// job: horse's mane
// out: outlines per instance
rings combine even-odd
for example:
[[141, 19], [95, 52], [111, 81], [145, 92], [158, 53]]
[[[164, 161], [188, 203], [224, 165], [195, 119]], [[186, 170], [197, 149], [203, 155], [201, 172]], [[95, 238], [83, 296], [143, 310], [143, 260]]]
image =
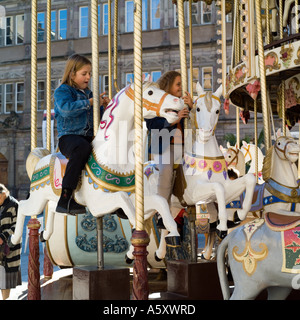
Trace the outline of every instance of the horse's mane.
[[266, 181], [270, 179], [271, 175], [272, 168], [273, 162], [274, 145], [266, 151], [266, 156], [264, 157], [263, 164], [262, 172], [263, 180]]
[[212, 104], [212, 93], [210, 90], [208, 93], [207, 91], [204, 98], [205, 100], [205, 104], [208, 111], [211, 112]]
[[146, 81], [148, 82], [144, 82], [143, 85], [143, 91], [144, 91], [151, 86], [153, 86], [157, 88], [159, 88], [158, 84], [156, 82]]

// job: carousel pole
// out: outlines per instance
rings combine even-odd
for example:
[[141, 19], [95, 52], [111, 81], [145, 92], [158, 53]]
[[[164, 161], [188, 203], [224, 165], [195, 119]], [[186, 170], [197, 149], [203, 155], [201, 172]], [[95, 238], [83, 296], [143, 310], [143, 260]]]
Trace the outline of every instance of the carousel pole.
[[109, 91], [108, 95], [109, 99], [112, 99], [112, 59], [112, 43], [111, 39], [112, 35], [111, 20], [111, 0], [108, 0], [108, 69], [109, 83], [109, 87], [108, 91]]
[[261, 92], [261, 99], [263, 118], [264, 136], [265, 147], [267, 151], [270, 148], [271, 144], [269, 117], [267, 99], [266, 76], [264, 53], [263, 42], [262, 32], [261, 9], [260, 5], [262, 1], [258, 0], [255, 0], [256, 23], [257, 30], [258, 50], [259, 70], [260, 74]]
[[[47, 16], [46, 21], [47, 25], [46, 29], [47, 33], [47, 37], [46, 52], [47, 56], [46, 61], [46, 75], [47, 73], [46, 79], [47, 83], [46, 90], [46, 104], [47, 116], [46, 120], [47, 124], [46, 146], [51, 154], [51, 0], [47, 0]], [[48, 256], [47, 246], [45, 246], [44, 253], [44, 261], [43, 272], [46, 279], [51, 279], [53, 274], [53, 266]]]
[[134, 248], [133, 254], [135, 257], [133, 271], [133, 287], [132, 294], [134, 300], [147, 300], [149, 293], [147, 263], [147, 246], [149, 243], [149, 237], [147, 233], [144, 229], [144, 199], [143, 176], [143, 138], [142, 123], [143, 119], [142, 106], [142, 96], [143, 92], [142, 87], [142, 0], [135, 0], [134, 3], [134, 102], [135, 110], [134, 114], [135, 128], [135, 197], [136, 219], [136, 228], [133, 233], [131, 241]]
[[115, 0], [114, 5], [114, 39], [113, 37], [114, 45], [114, 86], [116, 91], [119, 92], [118, 81], [118, 0]]
[[[32, 216], [27, 225], [29, 232], [29, 248], [28, 271], [28, 300], [41, 300], [40, 278], [39, 265], [40, 267], [39, 258], [39, 232], [40, 224], [36, 217], [37, 216]], [[31, 151], [37, 147], [37, 0], [32, 0], [32, 4], [31, 6], [32, 10], [31, 19]]]
[[[94, 132], [94, 136], [96, 136], [98, 130], [98, 126], [100, 121], [99, 102], [99, 59], [98, 57], [99, 53], [98, 30], [98, 0], [91, 0], [91, 33], [92, 55], [92, 63], [93, 85], [93, 114]], [[96, 217], [97, 235], [97, 266], [99, 270], [104, 270], [104, 263], [103, 240], [103, 217]]]

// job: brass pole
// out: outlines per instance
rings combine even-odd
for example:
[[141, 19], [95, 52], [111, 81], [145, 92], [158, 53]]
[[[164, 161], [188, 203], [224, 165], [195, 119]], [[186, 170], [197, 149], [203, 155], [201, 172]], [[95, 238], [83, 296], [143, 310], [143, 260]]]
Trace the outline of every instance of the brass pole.
[[222, 42], [222, 89], [223, 97], [226, 97], [226, 82], [227, 64], [226, 45], [226, 5], [225, 0], [222, 0], [221, 3], [221, 22]]
[[189, 0], [189, 52], [190, 64], [189, 62], [190, 70], [190, 93], [193, 98], [193, 58], [192, 35], [192, 0]]
[[283, 79], [281, 82], [281, 104], [282, 120], [282, 133], [285, 137], [286, 133], [286, 121], [285, 104], [285, 82]]
[[264, 139], [266, 151], [270, 148], [271, 144], [270, 130], [269, 117], [267, 101], [266, 75], [263, 42], [262, 32], [261, 13], [260, 0], [255, 0], [256, 21], [258, 46], [258, 50], [259, 70], [260, 74], [261, 92], [261, 100], [263, 117], [264, 133]]
[[51, 152], [51, 0], [47, 0], [47, 46], [46, 44], [47, 50], [47, 59], [46, 57], [47, 70], [46, 75], [47, 73], [46, 79], [47, 83], [46, 90], [46, 95], [47, 121], [47, 143], [46, 145], [48, 150]]
[[257, 124], [257, 101], [255, 98], [254, 103], [254, 133], [255, 147], [255, 169], [256, 179], [256, 183], [258, 183], [258, 141]]
[[[99, 56], [98, 27], [98, 0], [91, 0], [91, 34], [92, 56], [92, 63], [93, 85], [93, 114], [94, 136], [96, 136], [100, 120], [100, 113], [99, 82]], [[104, 269], [104, 263], [103, 240], [103, 218], [98, 216], [96, 220], [97, 232], [97, 267], [100, 271]]]
[[118, 0], [115, 0], [114, 5], [114, 87], [117, 92], [120, 90], [118, 86]]
[[281, 0], [279, 0], [279, 29], [280, 39], [284, 38], [283, 37], [283, 1]]
[[112, 43], [111, 39], [112, 35], [111, 20], [111, 0], [108, 0], [108, 70], [109, 86], [109, 90], [108, 95], [109, 99], [112, 99]]
[[134, 112], [135, 134], [135, 198], [136, 220], [136, 229], [133, 233], [131, 242], [134, 247], [133, 254], [135, 258], [133, 272], [133, 288], [132, 295], [134, 300], [147, 300], [149, 293], [148, 279], [147, 262], [147, 246], [149, 243], [149, 237], [147, 233], [144, 229], [144, 197], [143, 174], [143, 111], [142, 98], [143, 94], [142, 81], [142, 0], [135, 0], [134, 3], [134, 81]]
[[31, 20], [31, 151], [37, 147], [37, 0], [32, 0], [31, 5], [32, 9]]

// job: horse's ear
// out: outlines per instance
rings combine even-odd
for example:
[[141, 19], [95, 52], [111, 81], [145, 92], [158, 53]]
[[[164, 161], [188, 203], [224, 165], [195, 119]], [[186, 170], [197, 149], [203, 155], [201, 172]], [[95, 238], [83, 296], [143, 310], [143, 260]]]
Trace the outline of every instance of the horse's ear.
[[292, 136], [288, 127], [287, 125], [286, 128], [286, 136], [288, 137], [292, 137]]
[[248, 147], [246, 146], [248, 145], [246, 141], [243, 140], [242, 143], [244, 147]]
[[223, 151], [224, 153], [225, 149], [221, 144], [219, 147], [222, 153]]
[[220, 98], [222, 95], [223, 90], [222, 87], [222, 83], [219, 88], [218, 88], [214, 94], [216, 96]]
[[238, 143], [237, 144], [236, 142], [235, 147], [238, 151]]
[[198, 96], [199, 96], [205, 92], [199, 82], [199, 80], [196, 85], [196, 89]]
[[281, 135], [281, 128], [279, 128], [276, 133], [276, 138], [279, 138]]
[[229, 141], [227, 141], [227, 148], [231, 148], [229, 147], [231, 146]]

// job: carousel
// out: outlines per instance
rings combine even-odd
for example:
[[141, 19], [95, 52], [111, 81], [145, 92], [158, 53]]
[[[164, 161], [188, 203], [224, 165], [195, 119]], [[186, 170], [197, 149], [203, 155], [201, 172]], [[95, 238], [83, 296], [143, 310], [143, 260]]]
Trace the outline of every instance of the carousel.
[[[111, 9], [112, 1], [108, 1], [109, 31], [109, 77], [118, 93], [112, 98], [112, 87], [108, 87], [111, 101], [100, 120], [98, 96], [94, 97], [94, 134], [93, 149], [76, 191], [76, 201], [86, 206], [86, 214], [75, 216], [56, 213], [55, 208], [61, 192], [61, 183], [67, 160], [60, 153], [50, 154], [51, 92], [47, 91], [47, 149], [38, 148], [36, 135], [37, 81], [36, 29], [37, 1], [32, 0], [32, 76], [31, 151], [26, 163], [26, 169], [31, 182], [29, 199], [20, 202], [16, 228], [11, 240], [12, 244], [18, 243], [22, 236], [25, 216], [31, 216], [28, 226], [30, 230], [28, 299], [41, 299], [38, 267], [38, 240], [46, 242], [45, 254], [49, 259], [49, 274], [51, 278], [51, 264], [73, 268], [73, 299], [122, 299], [147, 300], [149, 295], [148, 268], [167, 269], [167, 291], [161, 295], [161, 299], [255, 299], [265, 288], [273, 299], [286, 298], [297, 285], [293, 279], [299, 271], [300, 238], [298, 229], [300, 224], [299, 158], [300, 146], [288, 131], [299, 122], [300, 77], [298, 73], [300, 62], [298, 1], [248, 0], [216, 0], [218, 19], [219, 88], [214, 92], [207, 92], [197, 83], [197, 95], [190, 118], [185, 120], [185, 138], [184, 155], [177, 176], [181, 179], [174, 189], [170, 207], [164, 198], [156, 194], [158, 175], [155, 164], [145, 156], [146, 142], [143, 118], [164, 117], [170, 123], [174, 122], [185, 103], [159, 89], [151, 82], [143, 82], [142, 69], [142, 0], [135, 0], [134, 23], [134, 83], [123, 88], [118, 88], [117, 69], [117, 45], [118, 1], [114, 0], [114, 50], [112, 50]], [[215, 134], [223, 101], [225, 108], [230, 104], [236, 107], [237, 121], [240, 113], [253, 112], [255, 119], [253, 130], [255, 134], [254, 144], [230, 146], [225, 150], [220, 149]], [[188, 91], [187, 54], [183, 0], [172, 1], [177, 5], [180, 60], [183, 92]], [[95, 79], [99, 79], [98, 1], [91, 1], [92, 72]], [[264, 128], [264, 155], [258, 147], [257, 113], [262, 113]], [[47, 35], [47, 88], [51, 87], [51, 35]], [[125, 165], [111, 158], [111, 150], [118, 148], [133, 161]], [[232, 15], [232, 42], [230, 57], [226, 38], [226, 17]], [[134, 128], [135, 138], [127, 143], [117, 142], [109, 136], [128, 135]], [[203, 253], [198, 252], [197, 233], [203, 233], [207, 239]], [[189, 66], [192, 71], [192, 24], [190, 20], [189, 27]], [[175, 220], [180, 214], [184, 216], [184, 233], [180, 234]], [[39, 233], [40, 225], [36, 216], [44, 210], [45, 229]], [[282, 126], [280, 132], [273, 125], [274, 116], [282, 118]], [[163, 218], [164, 229], [159, 230], [156, 224], [156, 212]], [[51, 24], [51, 1], [47, 1], [47, 23]], [[129, 268], [133, 268], [132, 294], [130, 295]], [[93, 81], [93, 92], [99, 92], [99, 82]], [[252, 168], [246, 172], [244, 164], [251, 159]], [[228, 169], [234, 169], [238, 176], [231, 178]], [[192, 2], [196, 1], [189, 0], [189, 18], [191, 19]], [[230, 274], [232, 283], [231, 290], [228, 283]], [[125, 121], [132, 126], [121, 126]]]

